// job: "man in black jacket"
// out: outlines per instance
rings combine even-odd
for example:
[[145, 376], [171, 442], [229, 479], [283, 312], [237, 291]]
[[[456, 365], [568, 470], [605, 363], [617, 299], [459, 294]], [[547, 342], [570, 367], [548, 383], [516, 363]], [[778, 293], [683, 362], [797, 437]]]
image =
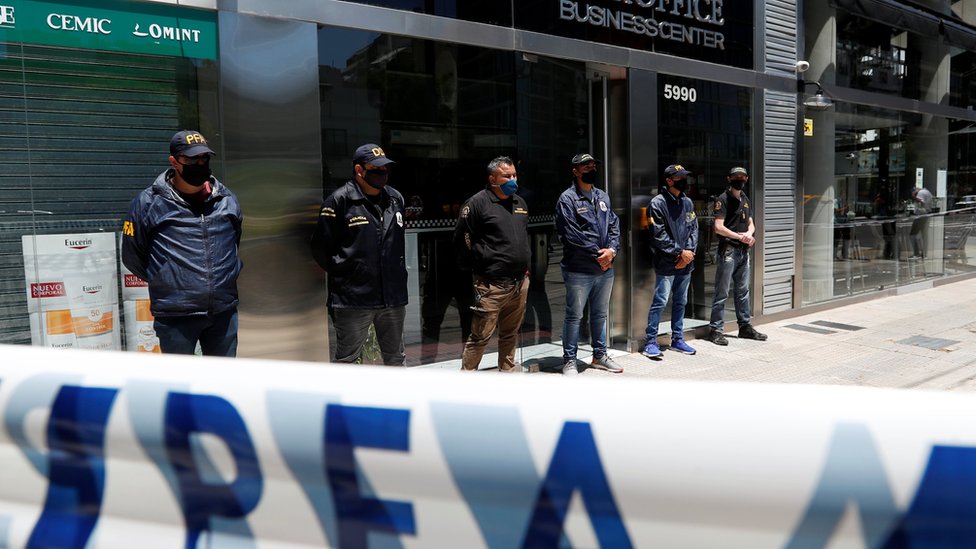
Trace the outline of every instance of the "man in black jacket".
[[407, 273], [405, 262], [404, 200], [401, 194], [387, 184], [392, 161], [377, 144], [364, 144], [355, 151], [353, 159], [354, 178], [335, 191], [323, 202], [312, 242], [313, 257], [328, 274], [328, 309], [336, 333], [335, 362], [352, 363], [360, 359], [370, 326], [374, 325], [384, 365], [403, 366], [405, 361], [403, 334], [407, 297]]
[[237, 197], [212, 175], [208, 162], [214, 154], [200, 132], [185, 130], [175, 134], [170, 141], [169, 168], [159, 175], [153, 184], [142, 192], [132, 201], [127, 218], [123, 225], [122, 260], [128, 269], [148, 283], [155, 330], [163, 353], [194, 354], [198, 341], [204, 355], [236, 357], [238, 337], [238, 300], [237, 279], [242, 267], [238, 252], [242, 230], [243, 216]]
[[455, 230], [454, 243], [461, 269], [472, 271], [475, 302], [471, 330], [462, 354], [462, 370], [477, 371], [491, 334], [498, 328], [498, 369], [503, 372], [521, 372], [521, 367], [515, 360], [518, 333], [524, 316], [529, 285], [528, 268], [531, 255], [528, 237], [528, 210], [525, 200], [516, 194], [518, 187], [514, 163], [509, 157], [497, 157], [488, 164], [488, 186], [471, 197], [462, 207]]

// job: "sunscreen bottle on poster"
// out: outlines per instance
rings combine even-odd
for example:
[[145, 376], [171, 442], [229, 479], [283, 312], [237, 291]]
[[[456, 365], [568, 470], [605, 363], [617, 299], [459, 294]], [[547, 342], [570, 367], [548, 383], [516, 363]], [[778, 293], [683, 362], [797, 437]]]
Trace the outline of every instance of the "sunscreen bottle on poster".
[[106, 350], [115, 348], [114, 342], [115, 320], [114, 307], [111, 297], [112, 276], [104, 273], [92, 273], [83, 275], [65, 277], [65, 288], [70, 306], [77, 348]]
[[76, 348], [76, 340], [73, 328], [73, 324], [70, 310], [51, 310], [43, 313], [44, 317], [44, 338], [45, 346], [53, 348]]
[[141, 299], [135, 301], [135, 313], [138, 338], [138, 352], [162, 353], [154, 329], [154, 318], [150, 310], [150, 299]]

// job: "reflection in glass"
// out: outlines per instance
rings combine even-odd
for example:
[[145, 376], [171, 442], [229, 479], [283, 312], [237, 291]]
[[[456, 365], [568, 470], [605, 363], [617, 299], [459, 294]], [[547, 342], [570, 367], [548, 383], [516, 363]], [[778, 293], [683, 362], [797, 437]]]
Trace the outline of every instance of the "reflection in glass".
[[836, 85], [921, 100], [929, 90], [929, 80], [938, 72], [940, 64], [948, 52], [949, 47], [937, 36], [929, 36], [866, 19], [837, 9]]
[[[976, 241], [969, 243], [973, 224], [971, 204], [956, 201], [968, 188], [968, 135], [963, 131], [942, 132], [949, 122], [939, 118], [856, 105], [838, 104], [835, 112], [829, 114], [835, 126], [832, 150], [825, 150], [814, 141], [805, 142], [806, 176], [804, 203], [804, 303], [814, 303], [970, 270], [970, 260]], [[833, 177], [826, 183], [819, 177], [811, 177], [811, 167], [823, 168], [823, 158], [833, 158]]]

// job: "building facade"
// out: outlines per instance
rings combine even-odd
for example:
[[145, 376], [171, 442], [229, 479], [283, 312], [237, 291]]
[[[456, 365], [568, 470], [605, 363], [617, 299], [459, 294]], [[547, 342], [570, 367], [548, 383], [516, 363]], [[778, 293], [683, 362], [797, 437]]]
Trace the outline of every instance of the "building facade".
[[[715, 250], [710, 211], [731, 166], [747, 166], [759, 240], [754, 252], [753, 311], [762, 316], [967, 273], [971, 210], [954, 206], [976, 190], [968, 155], [973, 126], [974, 2], [738, 0], [535, 0], [518, 2], [405, 0], [276, 2], [271, 0], [149, 2], [0, 0], [0, 128], [6, 167], [0, 178], [0, 343], [31, 343], [30, 286], [25, 280], [25, 236], [119, 231], [129, 200], [165, 167], [167, 138], [181, 128], [199, 128], [219, 153], [214, 172], [239, 195], [246, 215], [242, 252], [240, 356], [326, 361], [330, 357], [324, 275], [312, 261], [307, 244], [321, 199], [351, 176], [351, 153], [360, 143], [379, 142], [397, 163], [389, 181], [407, 200], [409, 299], [406, 339], [409, 365], [457, 360], [469, 317], [470, 281], [457, 267], [449, 239], [462, 202], [485, 185], [487, 161], [502, 154], [516, 159], [521, 191], [529, 204], [533, 254], [529, 305], [521, 336], [523, 349], [545, 349], [560, 337], [564, 303], [553, 217], [556, 198], [571, 182], [569, 158], [586, 150], [601, 160], [601, 185], [609, 192], [624, 232], [610, 312], [611, 345], [622, 350], [640, 347], [653, 286], [643, 211], [662, 183], [663, 167], [678, 162], [697, 174], [690, 191], [702, 229], [685, 326], [707, 323], [712, 295]], [[916, 206], [911, 191], [920, 186], [932, 192], [931, 203]], [[812, 100], [818, 90], [833, 103], [827, 110]]]

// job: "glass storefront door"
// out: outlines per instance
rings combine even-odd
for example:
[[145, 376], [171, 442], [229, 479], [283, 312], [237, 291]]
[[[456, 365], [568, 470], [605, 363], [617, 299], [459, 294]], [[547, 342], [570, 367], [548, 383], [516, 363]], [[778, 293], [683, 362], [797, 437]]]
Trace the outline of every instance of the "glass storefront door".
[[[664, 191], [663, 169], [671, 164], [680, 164], [694, 173], [687, 195], [693, 200], [699, 224], [699, 241], [685, 315], [685, 329], [691, 329], [708, 323], [713, 295], [717, 242], [713, 235], [713, 207], [717, 196], [727, 189], [726, 175], [732, 167], [743, 166], [753, 175], [744, 191], [756, 206], [758, 199], [757, 188], [762, 186], [758, 171], [752, 166], [753, 116], [752, 89], [709, 81], [659, 74], [651, 81], [655, 81], [657, 125], [641, 126], [644, 132], [657, 132], [653, 137], [636, 130], [633, 139], [657, 142], [657, 172], [639, 181], [635, 177], [634, 198], [635, 215], [646, 218], [644, 211], [652, 196]], [[639, 345], [644, 340], [644, 324], [654, 289], [654, 278], [646, 249], [640, 249], [634, 267], [648, 271], [635, 279], [632, 337]], [[664, 322], [670, 322], [670, 304], [665, 308], [660, 334], [665, 332]], [[637, 246], [644, 248], [649, 246], [645, 227]], [[726, 322], [735, 320], [734, 310], [728, 305], [725, 314]]]
[[494, 156], [511, 156], [517, 165], [520, 194], [529, 204], [532, 255], [528, 304], [520, 338], [523, 362], [542, 357], [560, 362], [565, 296], [560, 268], [561, 246], [553, 233], [556, 198], [571, 184], [571, 157], [587, 150], [604, 161], [604, 182], [611, 181], [610, 194], [622, 218], [627, 200], [623, 190], [616, 194], [613, 185], [626, 189], [626, 176], [619, 171], [626, 164], [613, 156], [608, 145], [608, 113], [613, 114], [613, 91], [625, 73], [602, 67], [587, 67], [585, 63], [376, 33], [323, 27], [319, 31], [320, 86], [324, 197], [351, 177], [351, 152], [361, 143], [378, 142], [397, 163], [389, 181], [407, 200], [407, 257], [410, 295], [404, 336], [408, 365], [457, 362], [471, 322], [471, 277], [458, 269], [451, 241], [461, 204], [487, 184], [486, 166]]

